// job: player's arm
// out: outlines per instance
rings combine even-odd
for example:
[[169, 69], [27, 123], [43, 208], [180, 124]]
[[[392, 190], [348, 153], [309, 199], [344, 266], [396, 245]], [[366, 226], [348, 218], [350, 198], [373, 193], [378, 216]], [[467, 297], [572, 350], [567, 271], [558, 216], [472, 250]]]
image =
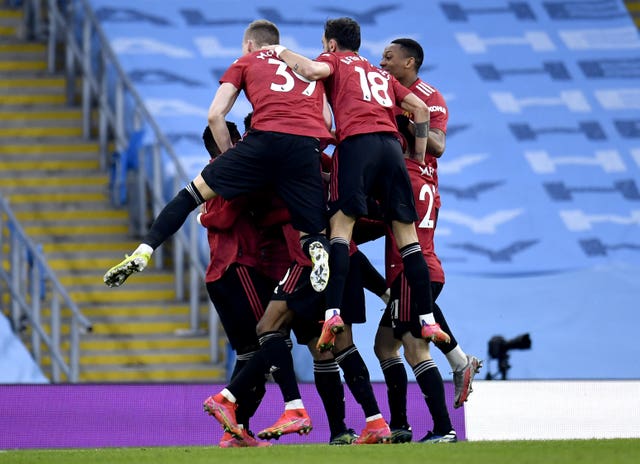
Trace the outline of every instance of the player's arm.
[[413, 93], [408, 93], [402, 101], [401, 104], [402, 109], [411, 113], [414, 115], [413, 121], [415, 130], [415, 153], [411, 156], [420, 162], [424, 162], [429, 133], [429, 122], [430, 116], [429, 109], [423, 101]]
[[233, 106], [239, 94], [239, 89], [232, 84], [224, 82], [219, 87], [210, 105], [208, 112], [208, 124], [211, 130], [214, 139], [222, 154], [233, 146], [230, 134], [226, 122], [225, 118]]
[[329, 131], [331, 132], [333, 124], [333, 115], [327, 100], [326, 94], [323, 94], [323, 118], [326, 126]]
[[265, 48], [274, 50], [278, 58], [286, 63], [293, 71], [309, 80], [314, 81], [323, 79], [327, 77], [331, 74], [331, 67], [326, 63], [315, 61], [294, 52], [281, 45], [272, 45]]
[[[446, 145], [446, 135], [444, 131], [438, 128], [429, 127], [429, 131], [427, 145], [427, 153], [433, 157], [440, 158], [444, 153]], [[415, 127], [412, 121], [410, 121], [405, 115], [396, 115], [396, 120], [399, 131], [406, 139], [408, 148], [410, 153], [414, 152], [415, 132]]]
[[443, 154], [445, 150], [446, 142], [446, 134], [440, 129], [434, 128], [430, 128], [429, 131], [427, 147], [427, 153], [439, 159]]

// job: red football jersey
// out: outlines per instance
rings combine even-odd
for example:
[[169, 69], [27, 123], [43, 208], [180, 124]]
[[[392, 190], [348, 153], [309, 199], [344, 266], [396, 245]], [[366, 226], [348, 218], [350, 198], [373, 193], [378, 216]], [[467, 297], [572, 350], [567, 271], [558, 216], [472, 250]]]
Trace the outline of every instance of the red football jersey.
[[260, 272], [276, 281], [280, 281], [285, 275], [293, 260], [290, 255], [289, 246], [284, 230], [284, 225], [290, 223], [290, 215], [283, 201], [275, 194], [268, 192], [263, 192], [261, 200], [261, 208], [256, 216], [258, 232], [260, 236], [259, 247], [259, 260], [257, 268]]
[[206, 272], [206, 282], [213, 282], [221, 278], [231, 264], [236, 262], [254, 268], [258, 262], [258, 249], [259, 235], [250, 217], [240, 205], [247, 205], [242, 197], [228, 202], [219, 196], [207, 201], [206, 206], [206, 212], [201, 215], [200, 220], [202, 225], [207, 228], [207, 233], [210, 251], [210, 260]]
[[327, 63], [331, 69], [331, 74], [325, 81], [328, 99], [333, 109], [336, 129], [336, 137], [339, 142], [350, 136], [367, 133], [384, 132], [398, 133], [394, 117], [395, 106], [399, 104], [410, 92], [387, 72], [374, 66], [365, 58], [353, 52], [322, 53], [315, 61]]
[[[419, 218], [415, 223], [418, 239], [424, 256], [429, 268], [430, 281], [444, 283], [444, 273], [441, 263], [434, 250], [434, 234], [436, 225], [437, 213], [435, 202], [438, 187], [428, 175], [429, 167], [407, 157], [405, 160], [409, 174], [415, 199], [416, 208]], [[385, 260], [387, 284], [390, 286], [397, 277], [403, 270], [403, 262], [392, 235], [388, 229], [385, 244]]]
[[[417, 96], [429, 107], [430, 113], [430, 128], [441, 129], [446, 135], [449, 114], [447, 105], [441, 93], [434, 87], [419, 78], [408, 88]], [[425, 163], [430, 168], [433, 181], [436, 186], [438, 185], [438, 176], [437, 171], [438, 165], [437, 158], [427, 153], [425, 157]], [[397, 106], [397, 114], [403, 114], [413, 121], [413, 114], [404, 111]], [[439, 191], [435, 201], [435, 207], [440, 208], [441, 204]]]
[[243, 56], [234, 62], [220, 79], [220, 83], [229, 83], [242, 90], [253, 107], [252, 128], [264, 131], [271, 131], [326, 139], [331, 137], [323, 117], [323, 107], [324, 85], [322, 81], [308, 82], [288, 68], [286, 64], [277, 58], [274, 51], [261, 50]]

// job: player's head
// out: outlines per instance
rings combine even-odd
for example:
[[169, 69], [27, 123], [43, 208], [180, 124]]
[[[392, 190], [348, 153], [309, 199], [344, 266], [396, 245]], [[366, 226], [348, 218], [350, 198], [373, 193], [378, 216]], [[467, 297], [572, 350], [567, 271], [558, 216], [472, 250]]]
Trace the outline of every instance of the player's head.
[[380, 63], [380, 67], [386, 70], [395, 77], [400, 79], [407, 74], [417, 74], [423, 62], [424, 56], [423, 50], [419, 43], [412, 39], [408, 38], [400, 38], [392, 41], [384, 50]]
[[359, 23], [348, 17], [327, 20], [325, 24], [324, 34], [322, 39], [324, 51], [328, 52], [341, 51], [350, 51], [357, 52], [361, 44], [361, 36]]
[[[203, 132], [202, 138], [206, 149], [212, 158], [214, 158], [220, 155], [220, 151], [214, 139], [211, 131], [209, 127], [210, 126], [206, 126]], [[235, 123], [226, 120], [226, 124], [230, 134], [232, 144], [236, 143], [242, 138]]]
[[268, 20], [260, 19], [261, 20], [256, 20], [249, 24], [244, 33], [243, 40], [243, 54], [247, 54], [259, 49], [264, 46], [269, 45], [274, 45], [279, 44], [280, 38], [278, 29], [276, 25]]

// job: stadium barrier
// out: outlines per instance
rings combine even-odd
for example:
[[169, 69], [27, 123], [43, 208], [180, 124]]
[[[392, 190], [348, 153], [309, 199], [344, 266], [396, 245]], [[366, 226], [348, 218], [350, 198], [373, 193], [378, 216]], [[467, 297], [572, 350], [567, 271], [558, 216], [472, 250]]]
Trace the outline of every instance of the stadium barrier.
[[[211, 394], [220, 390], [223, 385], [183, 384], [147, 385], [0, 385], [0, 431], [0, 449], [174, 446], [216, 446], [222, 434], [221, 427], [202, 411], [201, 402]], [[476, 381], [473, 395], [463, 408], [450, 410], [452, 422], [460, 440], [486, 440], [600, 438], [640, 438], [640, 405], [637, 394], [640, 381], [546, 382]], [[277, 444], [328, 443], [329, 431], [323, 407], [313, 384], [300, 385], [303, 401], [313, 421], [314, 429], [309, 436], [288, 435], [281, 437]], [[433, 426], [418, 385], [410, 382], [407, 409], [415, 440], [419, 440]], [[283, 409], [282, 396], [274, 384], [268, 384], [266, 395], [250, 427], [256, 432], [268, 426], [278, 418]], [[349, 392], [345, 391], [347, 426], [359, 431], [365, 426], [361, 410]], [[385, 384], [373, 383], [383, 416], [388, 417]], [[446, 403], [453, 404], [453, 385], [445, 382]], [[25, 404], [41, 404], [47, 408], [24, 408]]]

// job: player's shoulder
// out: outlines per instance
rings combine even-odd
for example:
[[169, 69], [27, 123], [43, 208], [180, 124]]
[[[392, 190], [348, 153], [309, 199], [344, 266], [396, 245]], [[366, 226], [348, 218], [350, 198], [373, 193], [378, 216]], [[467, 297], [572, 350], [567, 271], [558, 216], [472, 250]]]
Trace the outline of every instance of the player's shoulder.
[[414, 93], [418, 93], [423, 95], [428, 98], [429, 97], [433, 97], [437, 96], [442, 98], [442, 94], [440, 92], [437, 87], [427, 82], [420, 78], [418, 78], [410, 88]]

